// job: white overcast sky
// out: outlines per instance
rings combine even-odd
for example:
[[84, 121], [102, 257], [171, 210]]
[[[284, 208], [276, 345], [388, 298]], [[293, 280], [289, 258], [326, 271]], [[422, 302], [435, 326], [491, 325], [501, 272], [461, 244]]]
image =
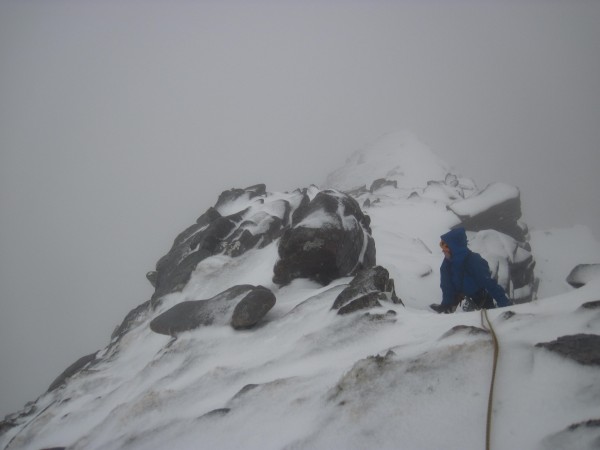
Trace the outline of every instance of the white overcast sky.
[[64, 1], [0, 0], [0, 415], [13, 411], [43, 392], [53, 378], [77, 358], [103, 347], [126, 312], [150, 297], [152, 290], [144, 275], [169, 248], [175, 236], [214, 203], [221, 190], [264, 182], [272, 192], [319, 183], [351, 153], [389, 131], [409, 129], [444, 159], [482, 187], [495, 180], [511, 183], [521, 188], [525, 220], [534, 228], [550, 228], [586, 224], [600, 239], [600, 1], [238, 1]]

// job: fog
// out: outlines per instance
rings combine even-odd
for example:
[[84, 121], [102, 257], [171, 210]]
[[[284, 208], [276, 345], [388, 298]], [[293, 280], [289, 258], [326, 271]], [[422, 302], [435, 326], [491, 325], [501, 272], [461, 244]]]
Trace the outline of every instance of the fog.
[[234, 2], [200, 1], [0, 1], [0, 416], [14, 411], [44, 392], [53, 379], [73, 361], [106, 345], [113, 329], [130, 309], [149, 298], [153, 290], [144, 275], [169, 248], [175, 236], [215, 202], [220, 191], [265, 182], [269, 191], [288, 190], [323, 181], [327, 173], [343, 164], [345, 157], [387, 132], [408, 128], [461, 173], [474, 179], [481, 188], [493, 181], [509, 182], [521, 188], [525, 222], [535, 229], [587, 225], [600, 240], [600, 177], [600, 2], [590, 1], [460, 1]]

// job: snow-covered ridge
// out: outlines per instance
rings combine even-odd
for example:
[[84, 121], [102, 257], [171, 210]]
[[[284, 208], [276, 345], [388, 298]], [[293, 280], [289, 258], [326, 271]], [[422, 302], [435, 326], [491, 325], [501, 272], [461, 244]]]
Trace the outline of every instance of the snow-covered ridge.
[[[489, 197], [466, 179], [451, 175], [435, 160], [424, 173], [399, 175], [403, 160], [394, 160], [396, 145], [375, 145], [375, 158], [363, 151], [363, 161], [382, 161], [384, 168], [372, 163], [366, 188], [381, 177], [397, 182], [355, 192], [354, 197], [313, 187], [292, 193], [270, 193], [261, 185], [224, 192], [215, 205], [179, 236], [153, 276], [159, 295], [131, 313], [107, 347], [94, 354], [57, 386], [20, 412], [0, 423], [0, 448], [139, 449], [394, 449], [483, 448], [485, 440], [485, 415], [492, 362], [492, 344], [477, 311], [436, 316], [426, 306], [440, 299], [438, 267], [443, 258], [437, 245], [441, 234], [463, 222], [451, 207], [470, 200], [479, 207], [469, 207], [469, 219], [490, 218], [510, 195]], [[586, 356], [593, 363], [585, 366], [572, 355], [562, 356], [537, 345], [568, 335], [585, 335], [577, 342], [585, 348], [600, 332], [599, 278], [586, 275], [584, 287], [561, 286], [561, 291], [509, 308], [488, 312], [501, 344], [492, 439], [493, 449], [593, 448], [600, 438], [598, 425], [600, 373], [592, 349]], [[336, 232], [357, 241], [347, 253], [364, 256], [371, 235], [376, 245], [376, 259], [367, 263], [386, 268], [404, 305], [384, 296], [378, 305], [341, 316], [332, 306], [353, 279], [352, 269], [333, 279], [293, 277], [286, 283], [274, 282], [274, 268], [282, 258], [282, 245], [300, 228], [300, 249], [309, 253], [327, 238], [328, 223], [339, 225]], [[234, 329], [229, 323], [230, 306], [211, 305], [211, 314], [219, 315], [212, 323], [169, 335], [153, 332], [150, 323], [177, 305], [214, 298], [234, 286], [244, 286], [230, 300], [236, 303], [253, 285], [272, 292], [277, 302], [252, 329]], [[525, 229], [523, 242], [495, 229], [469, 230], [470, 247], [484, 255], [509, 293], [525, 299], [534, 260]], [[547, 245], [554, 236], [567, 246], [569, 234], [543, 235]], [[350, 168], [365, 164], [357, 155]], [[309, 217], [314, 228], [301, 227]]]
[[362, 150], [357, 151], [348, 158], [344, 166], [332, 172], [325, 181], [324, 186], [347, 191], [365, 186], [369, 188], [374, 180], [382, 178], [396, 181], [399, 188], [411, 188], [424, 187], [429, 180], [443, 179], [450, 170], [448, 165], [440, 159], [426, 146], [417, 139], [415, 135], [407, 131], [402, 131], [384, 135], [373, 144]]

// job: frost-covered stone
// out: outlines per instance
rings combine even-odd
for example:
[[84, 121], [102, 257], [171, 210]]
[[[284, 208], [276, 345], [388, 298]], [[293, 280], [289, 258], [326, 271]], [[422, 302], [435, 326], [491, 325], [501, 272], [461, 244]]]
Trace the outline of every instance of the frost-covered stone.
[[579, 264], [571, 271], [566, 280], [572, 287], [578, 288], [583, 286], [594, 279], [600, 278], [600, 264]]
[[546, 348], [546, 349], [559, 354], [575, 361], [583, 365], [592, 365], [596, 366], [600, 365], [600, 335], [590, 334], [577, 334], [573, 335], [562, 336], [551, 342], [536, 344], [536, 347]]
[[[396, 294], [393, 280], [389, 278], [389, 271], [380, 265], [372, 268], [360, 270], [350, 283], [336, 298], [331, 309], [340, 309], [344, 306], [359, 300], [357, 304], [365, 305], [380, 306], [380, 304], [375, 305], [375, 302], [365, 299], [366, 294], [376, 293], [375, 299], [388, 299], [395, 303], [403, 304]], [[346, 308], [341, 314], [348, 312], [350, 308]], [[351, 311], [363, 308], [356, 308]]]
[[227, 191], [222, 192], [219, 197], [215, 206], [216, 210], [222, 209], [229, 204], [241, 199], [244, 200], [249, 200], [255, 197], [262, 196], [266, 195], [266, 186], [263, 184], [259, 184], [243, 189], [239, 189], [235, 188]]
[[285, 230], [281, 238], [278, 250], [280, 259], [275, 263], [273, 282], [284, 285], [296, 278], [308, 278], [323, 284], [327, 284], [334, 279], [347, 276], [362, 268], [375, 266], [375, 245], [370, 233], [370, 218], [362, 212], [356, 200], [346, 194], [331, 190], [319, 192], [303, 210], [301, 215], [294, 218], [295, 225]]
[[119, 339], [131, 329], [136, 323], [140, 321], [142, 317], [152, 309], [152, 305], [150, 300], [139, 305], [131, 310], [126, 316], [120, 325], [116, 327], [111, 335], [111, 340], [114, 344], [114, 341]]
[[384, 178], [380, 178], [373, 181], [369, 190], [372, 193], [387, 186], [390, 186], [396, 189], [399, 183], [395, 180], [389, 180]]
[[379, 300], [385, 300], [386, 298], [385, 294], [378, 292], [370, 292], [372, 293], [365, 294], [355, 298], [343, 306], [338, 309], [338, 314], [343, 315], [358, 311], [360, 310], [373, 308], [382, 306]]
[[440, 339], [443, 339], [459, 335], [468, 336], [486, 335], [490, 333], [483, 328], [478, 327], [463, 325], [457, 325], [442, 335]]
[[228, 289], [207, 300], [186, 301], [179, 303], [155, 318], [150, 323], [150, 328], [156, 333], [175, 336], [179, 333], [195, 329], [201, 326], [206, 326], [216, 324], [225, 325], [231, 320], [232, 313], [238, 302], [241, 298], [256, 289], [253, 285], [239, 285]]
[[537, 281], [534, 274], [535, 262], [528, 243], [520, 242], [509, 236], [494, 230], [486, 230], [475, 233], [469, 232], [469, 247], [474, 251], [482, 255], [489, 264], [492, 275], [504, 289], [508, 297], [516, 303], [530, 302], [534, 297]]
[[541, 450], [555, 450], [596, 449], [600, 448], [600, 419], [591, 419], [586, 421], [576, 423], [571, 425], [559, 432], [546, 437], [542, 442]]
[[290, 225], [299, 210], [309, 203], [306, 193], [298, 191], [291, 194], [275, 196], [267, 194], [263, 184], [243, 189], [232, 189], [221, 194], [215, 206], [210, 208], [198, 218], [195, 224], [189, 227], [176, 238], [170, 251], [158, 261], [155, 272], [149, 273], [149, 279], [155, 288], [152, 300], [154, 307], [163, 296], [180, 291], [188, 282], [192, 273], [198, 264], [208, 257], [220, 254], [237, 257], [254, 248], [263, 248], [280, 237], [284, 228]]
[[595, 301], [587, 302], [581, 305], [580, 309], [585, 310], [593, 310], [600, 309], [600, 300]]
[[469, 231], [478, 231], [492, 229], [508, 235], [519, 241], [525, 241], [527, 231], [517, 222], [522, 214], [521, 209], [520, 192], [516, 187], [503, 183], [492, 183], [476, 195], [450, 204], [447, 208], [459, 217], [462, 227]]
[[257, 324], [268, 312], [276, 304], [276, 298], [272, 291], [262, 286], [259, 286], [247, 294], [235, 307], [231, 321], [231, 326], [235, 329], [239, 329], [250, 328]]
[[50, 392], [58, 388], [64, 384], [67, 380], [85, 368], [88, 364], [93, 363], [96, 359], [97, 352], [93, 353], [80, 358], [61, 373], [50, 385], [47, 392]]

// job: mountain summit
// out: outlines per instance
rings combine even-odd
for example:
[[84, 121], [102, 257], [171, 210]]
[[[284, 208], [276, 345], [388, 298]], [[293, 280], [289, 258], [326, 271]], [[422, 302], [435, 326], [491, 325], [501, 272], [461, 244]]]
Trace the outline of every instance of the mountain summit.
[[344, 166], [334, 171], [326, 178], [324, 186], [345, 191], [355, 190], [363, 186], [369, 188], [374, 180], [381, 178], [385, 178], [396, 183], [399, 188], [413, 188], [425, 186], [429, 180], [443, 179], [450, 171], [449, 166], [436, 155], [413, 134], [407, 131], [400, 131], [384, 135], [364, 149], [355, 152], [347, 160]]
[[[480, 189], [470, 180], [450, 172], [445, 164], [407, 132], [385, 136], [367, 150], [352, 155], [344, 166], [329, 175], [325, 190], [314, 186], [288, 193], [271, 193], [264, 184], [228, 190], [174, 241], [171, 249], [147, 276], [155, 289], [153, 297], [130, 312], [113, 332], [108, 346], [76, 361], [52, 382], [47, 392], [0, 423], [0, 448], [7, 449], [343, 449], [481, 449], [486, 439], [486, 415], [493, 362], [493, 342], [480, 312], [459, 310], [454, 315], [436, 315], [426, 306], [441, 299], [439, 269], [443, 257], [438, 246], [439, 236], [457, 225], [466, 228], [471, 248], [486, 258], [495, 277], [516, 305], [487, 312], [500, 345], [490, 438], [494, 449], [599, 448], [600, 414], [597, 398], [600, 384], [599, 305], [600, 271], [597, 261], [580, 260], [569, 277], [571, 285], [556, 295], [536, 298], [547, 273], [557, 274], [546, 257], [540, 259], [544, 270], [537, 273], [530, 232], [521, 218], [520, 191], [515, 187], [499, 182]], [[536, 236], [546, 250], [559, 248], [550, 233]]]

